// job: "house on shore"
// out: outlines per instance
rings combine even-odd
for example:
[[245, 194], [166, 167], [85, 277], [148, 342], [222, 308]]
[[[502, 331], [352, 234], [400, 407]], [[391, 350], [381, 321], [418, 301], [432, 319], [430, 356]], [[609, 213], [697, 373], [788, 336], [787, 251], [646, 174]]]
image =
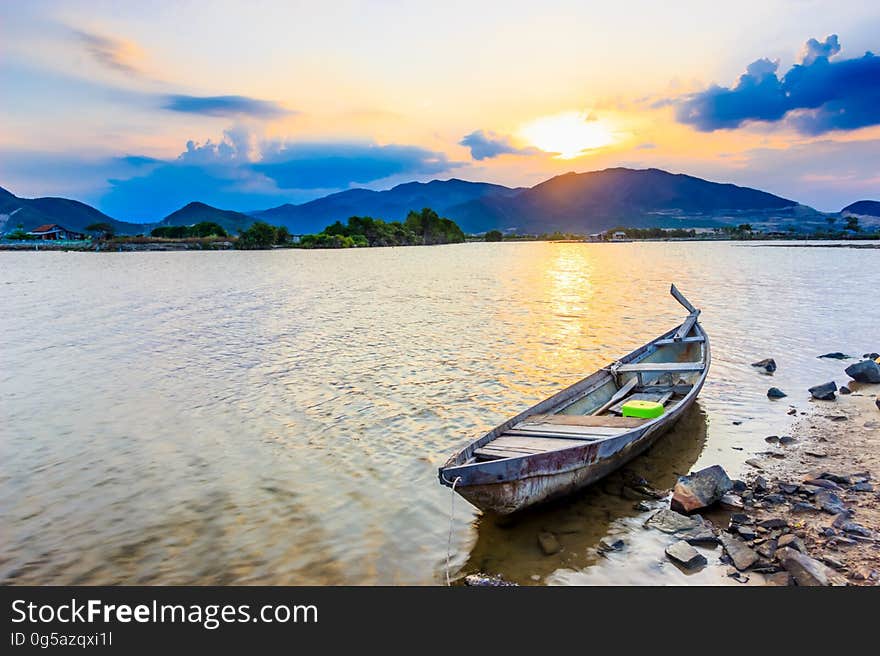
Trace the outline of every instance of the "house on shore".
[[58, 224], [44, 224], [27, 233], [41, 240], [80, 240], [85, 239], [85, 235], [80, 233], [69, 230]]

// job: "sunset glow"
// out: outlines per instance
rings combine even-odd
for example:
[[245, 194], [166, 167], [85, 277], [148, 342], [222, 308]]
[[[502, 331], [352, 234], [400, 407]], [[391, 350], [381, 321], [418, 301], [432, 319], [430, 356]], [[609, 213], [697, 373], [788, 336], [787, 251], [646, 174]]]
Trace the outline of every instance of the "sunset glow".
[[615, 137], [610, 127], [604, 122], [591, 116], [586, 112], [567, 112], [539, 118], [523, 126], [520, 133], [528, 143], [545, 152], [554, 154], [560, 159], [572, 159], [583, 155], [589, 151], [595, 150], [614, 143]]

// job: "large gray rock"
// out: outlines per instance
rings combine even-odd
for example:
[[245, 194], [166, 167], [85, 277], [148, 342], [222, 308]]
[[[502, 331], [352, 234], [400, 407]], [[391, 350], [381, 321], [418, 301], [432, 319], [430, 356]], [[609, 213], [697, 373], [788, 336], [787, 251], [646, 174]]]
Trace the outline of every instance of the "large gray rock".
[[676, 536], [692, 544], [707, 543], [713, 543], [717, 541], [715, 534], [710, 525], [700, 515], [686, 516], [669, 509], [662, 509], [655, 513], [646, 521], [645, 526]]
[[823, 490], [817, 493], [814, 497], [815, 504], [824, 511], [830, 514], [835, 515], [841, 514], [847, 516], [850, 514], [843, 501], [833, 492], [829, 490]]
[[799, 586], [832, 586], [847, 585], [845, 578], [819, 561], [812, 558], [791, 548], [778, 549], [776, 556], [783, 568], [790, 573]]
[[732, 489], [733, 483], [721, 466], [715, 465], [685, 476], [679, 477], [674, 488], [670, 505], [672, 509], [681, 512], [689, 513], [712, 505], [721, 499], [723, 495]]
[[787, 396], [783, 391], [776, 387], [770, 387], [767, 392], [767, 397], [772, 399], [776, 399], [783, 398]]
[[836, 382], [832, 381], [830, 382], [812, 387], [807, 390], [811, 393], [812, 397], [818, 400], [835, 400], [835, 392], [837, 388]]
[[666, 548], [665, 552], [668, 557], [688, 569], [690, 569], [707, 564], [707, 559], [689, 544], [683, 540], [679, 540]]
[[874, 360], [864, 360], [849, 366], [845, 370], [846, 374], [858, 382], [867, 383], [880, 383], [880, 366]]
[[741, 540], [731, 535], [722, 532], [719, 536], [719, 540], [728, 556], [730, 557], [733, 564], [738, 570], [743, 571], [755, 564], [759, 559], [759, 555]]

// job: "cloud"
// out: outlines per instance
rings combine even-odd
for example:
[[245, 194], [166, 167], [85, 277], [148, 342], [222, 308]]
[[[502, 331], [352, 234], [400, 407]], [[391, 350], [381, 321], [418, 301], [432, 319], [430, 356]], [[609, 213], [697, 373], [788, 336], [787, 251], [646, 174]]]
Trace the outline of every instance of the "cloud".
[[806, 43], [801, 63], [793, 65], [781, 79], [777, 74], [779, 63], [765, 58], [752, 62], [734, 87], [712, 86], [704, 91], [686, 96], [675, 101], [677, 121], [707, 132], [722, 129], [733, 129], [751, 121], [782, 122], [803, 134], [816, 135], [836, 130], [849, 130], [880, 124], [880, 58], [867, 51], [863, 57], [831, 61], [831, 57], [839, 53], [840, 46], [837, 35], [829, 35], [822, 43], [812, 38]]
[[459, 144], [469, 148], [473, 159], [478, 160], [490, 159], [505, 154], [515, 154], [520, 155], [535, 154], [538, 150], [531, 148], [518, 148], [512, 144], [510, 137], [483, 130], [477, 130], [462, 138]]
[[371, 143], [310, 142], [289, 144], [274, 142], [262, 145], [261, 160], [253, 165], [253, 169], [272, 179], [281, 187], [306, 189], [313, 188], [340, 187], [371, 182], [396, 175], [406, 175], [416, 177], [436, 174], [447, 170], [454, 165], [444, 154], [415, 146], [403, 145], [378, 145]]
[[130, 42], [81, 30], [73, 30], [74, 35], [79, 39], [89, 54], [98, 62], [107, 67], [126, 74], [143, 75], [142, 71], [136, 62], [141, 58], [138, 48]]
[[239, 95], [205, 96], [198, 96], [182, 94], [172, 94], [164, 97], [162, 108], [178, 112], [220, 117], [247, 117], [263, 119], [277, 118], [294, 113], [273, 101], [262, 100]]
[[222, 208], [244, 211], [292, 202], [301, 202], [328, 193], [356, 186], [378, 183], [395, 175], [415, 179], [437, 175], [457, 166], [443, 154], [416, 146], [392, 144], [382, 145], [366, 142], [291, 142], [279, 140], [260, 140], [248, 128], [236, 127], [225, 132], [221, 139], [202, 142], [188, 141], [184, 150], [174, 159], [163, 160], [126, 156], [128, 176], [111, 176], [109, 190], [100, 200], [99, 207], [113, 217], [140, 222], [156, 221], [190, 201], [199, 200]]

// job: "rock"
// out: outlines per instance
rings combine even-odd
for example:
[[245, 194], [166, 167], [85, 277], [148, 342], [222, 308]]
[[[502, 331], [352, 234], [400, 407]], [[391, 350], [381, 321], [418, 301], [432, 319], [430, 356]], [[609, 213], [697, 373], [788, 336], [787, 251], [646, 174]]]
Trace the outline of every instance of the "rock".
[[819, 508], [807, 502], [800, 501], [793, 504], [792, 503], [791, 510], [792, 513], [798, 513], [818, 511]]
[[666, 533], [672, 534], [692, 544], [707, 543], [713, 543], [717, 540], [714, 532], [709, 524], [699, 515], [687, 516], [669, 509], [660, 509], [645, 522], [645, 527], [656, 529]]
[[837, 388], [836, 382], [832, 381], [830, 382], [812, 387], [808, 390], [814, 399], [821, 400], [836, 400], [835, 392]]
[[518, 584], [505, 580], [499, 575], [489, 575], [481, 573], [477, 573], [475, 574], [467, 575], [464, 580], [465, 584], [470, 587], [513, 587], [518, 586]]
[[873, 492], [874, 489], [872, 484], [867, 482], [861, 482], [853, 485], [849, 488], [851, 491], [858, 492]]
[[879, 354], [875, 352], [871, 352], [873, 353], [867, 353], [862, 355], [863, 359], [867, 359], [876, 361], [880, 358], [880, 354]]
[[793, 494], [797, 492], [799, 488], [798, 484], [780, 483], [779, 486], [780, 491], [786, 494]]
[[754, 480], [753, 487], [755, 491], [760, 493], [767, 492], [769, 489], [768, 483], [764, 477], [759, 475]]
[[773, 517], [775, 518], [770, 518], [760, 521], [758, 525], [764, 528], [771, 529], [785, 528], [788, 526], [788, 522], [785, 519], [777, 517]]
[[880, 395], [878, 395], [875, 400], [875, 404], [879, 411], [880, 409]]
[[777, 543], [777, 549], [788, 548], [792, 548], [802, 553], [806, 553], [806, 548], [801, 538], [792, 533], [788, 533], [779, 537]]
[[830, 472], [824, 472], [820, 474], [819, 479], [830, 481], [836, 484], [848, 486], [854, 483], [853, 477], [849, 475], [843, 475]]
[[759, 470], [763, 470], [764, 468], [762, 464], [756, 459], [749, 459], [745, 460], [745, 464], [747, 464]]
[[796, 415], [797, 413], [797, 409], [793, 407], [792, 407], [787, 410], [787, 414], [790, 415]]
[[768, 585], [779, 586], [790, 586], [792, 583], [791, 575], [786, 571], [770, 574], [765, 576], [765, 580]]
[[743, 493], [747, 488], [747, 484], [743, 481], [735, 478], [732, 482], [732, 491], [736, 493]]
[[843, 360], [851, 357], [841, 352], [832, 352], [817, 356], [819, 358]]
[[775, 435], [772, 435], [765, 438], [765, 442], [769, 443], [774, 444], [779, 442], [779, 436]]
[[832, 526], [847, 533], [858, 535], [865, 537], [871, 537], [872, 535], [871, 531], [867, 528], [853, 521], [849, 520], [847, 516], [842, 514], [837, 517], [833, 523]]
[[846, 585], [846, 579], [819, 561], [790, 548], [782, 548], [777, 551], [777, 556], [784, 569], [790, 573], [799, 586], [821, 586]]
[[559, 552], [562, 547], [555, 535], [547, 531], [538, 533], [538, 542], [544, 554], [549, 556]]
[[849, 511], [846, 507], [841, 499], [835, 494], [827, 489], [817, 493], [814, 498], [816, 505], [824, 511], [830, 514], [835, 515], [842, 514], [849, 515]]
[[652, 505], [646, 501], [638, 501], [633, 507], [635, 510], [644, 512], [652, 510]]
[[690, 569], [707, 564], [707, 559], [689, 544], [683, 540], [679, 540], [666, 548], [665, 553], [670, 559], [688, 569]]
[[750, 517], [744, 513], [733, 513], [730, 518], [730, 522], [733, 524], [747, 524], [751, 523]]
[[754, 363], [750, 366], [763, 369], [768, 373], [772, 373], [776, 371], [777, 367], [775, 360], [771, 358], [767, 358]]
[[625, 542], [619, 538], [609, 536], [605, 536], [599, 540], [598, 550], [603, 553], [613, 551], [619, 551], [625, 546]]
[[843, 395], [848, 395], [852, 393], [850, 389], [846, 386], [844, 385], [839, 388], [839, 393]]
[[844, 571], [847, 569], [844, 563], [830, 556], [826, 555], [821, 557], [822, 562], [834, 569], [838, 571]]
[[726, 493], [721, 498], [719, 502], [722, 507], [732, 510], [740, 510], [744, 508], [744, 504], [742, 498], [732, 493]]
[[865, 383], [880, 383], [880, 366], [874, 360], [864, 360], [849, 366], [845, 369], [845, 373], [858, 382]]
[[747, 569], [757, 562], [759, 558], [758, 554], [747, 546], [745, 543], [729, 534], [721, 533], [719, 539], [725, 551], [730, 558], [732, 563], [738, 570], [743, 571]]
[[772, 505], [776, 505], [781, 504], [785, 502], [785, 498], [778, 494], [769, 494], [764, 497], [763, 500], [764, 503], [768, 503]]
[[783, 391], [776, 387], [770, 387], [767, 392], [767, 397], [773, 399], [785, 398], [787, 395]]
[[755, 529], [747, 525], [738, 525], [736, 528], [736, 532], [744, 539], [748, 541], [755, 539], [757, 535]]
[[777, 547], [777, 540], [771, 538], [762, 543], [756, 548], [756, 552], [763, 557], [767, 559], [772, 559], [776, 551]]
[[804, 481], [805, 484], [826, 489], [837, 490], [841, 489], [839, 485], [835, 481], [825, 478], [821, 477], [815, 478], [806, 478]]
[[792, 443], [796, 441], [795, 438], [789, 435], [784, 435], [779, 438], [779, 443], [782, 445], [787, 445]]
[[679, 477], [674, 488], [671, 503], [671, 509], [688, 513], [710, 506], [720, 500], [723, 495], [732, 489], [733, 483], [721, 466], [715, 465], [686, 476]]

